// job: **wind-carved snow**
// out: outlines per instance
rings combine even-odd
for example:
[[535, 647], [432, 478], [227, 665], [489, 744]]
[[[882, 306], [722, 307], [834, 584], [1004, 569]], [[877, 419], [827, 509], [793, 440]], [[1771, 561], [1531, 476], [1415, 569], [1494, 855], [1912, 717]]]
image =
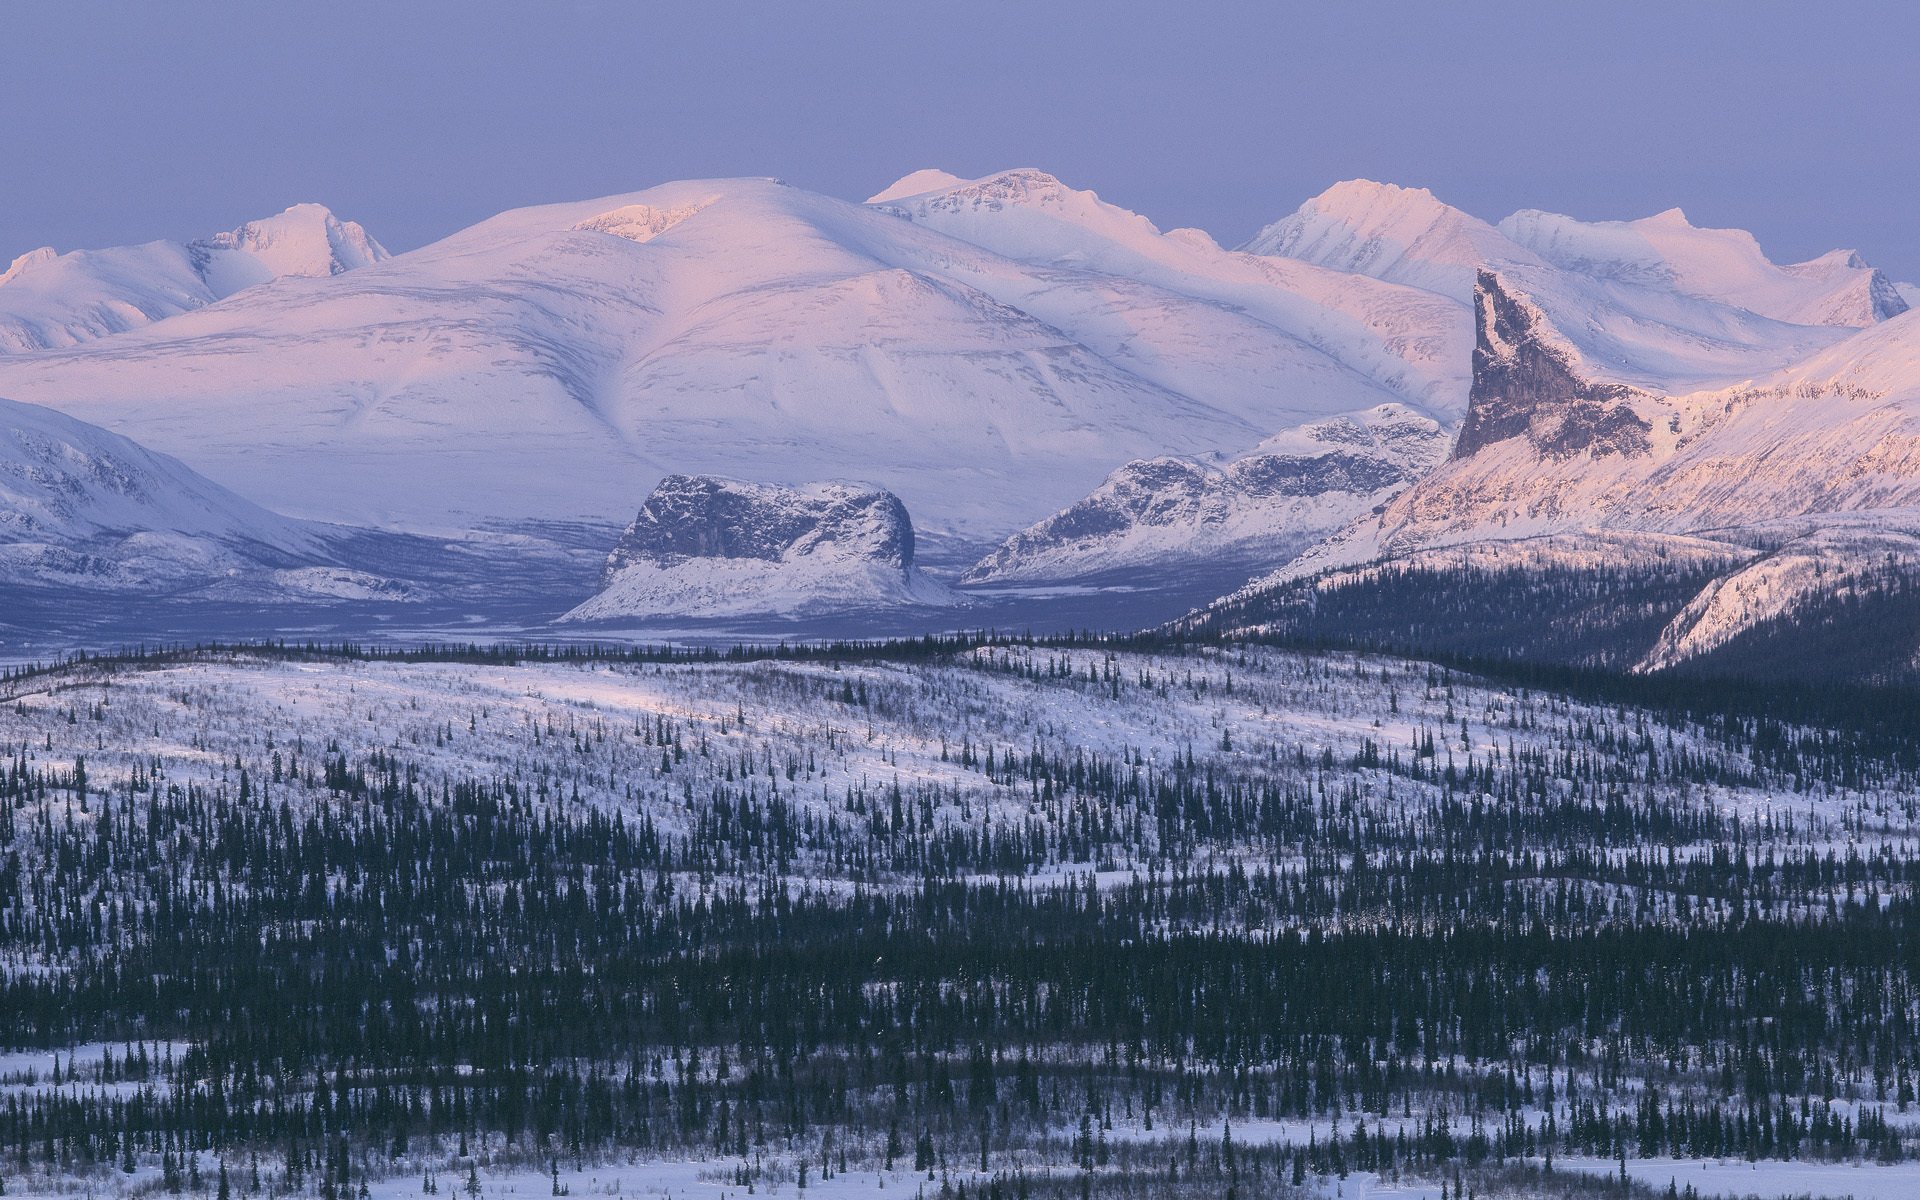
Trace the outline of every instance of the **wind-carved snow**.
[[702, 200], [665, 210], [644, 204], [627, 205], [576, 224], [575, 229], [606, 233], [638, 243], [648, 242], [709, 206], [718, 197], [709, 197]]
[[204, 307], [250, 287], [281, 277], [327, 277], [383, 261], [389, 253], [357, 223], [341, 220], [322, 205], [301, 203], [273, 216], [194, 242], [157, 241], [141, 245], [58, 254], [49, 246], [20, 255], [0, 278], [0, 355], [74, 346]]
[[793, 488], [722, 479], [670, 476], [655, 488], [609, 557], [600, 592], [565, 615], [567, 622], [611, 622], [668, 618], [785, 618], [957, 603], [960, 599], [915, 567], [913, 527], [905, 507], [891, 493], [869, 486], [828, 482]]

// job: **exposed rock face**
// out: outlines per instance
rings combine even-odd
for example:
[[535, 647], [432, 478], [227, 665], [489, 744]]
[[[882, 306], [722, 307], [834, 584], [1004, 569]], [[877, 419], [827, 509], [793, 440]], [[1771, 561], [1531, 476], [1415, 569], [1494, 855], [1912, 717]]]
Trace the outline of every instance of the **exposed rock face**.
[[[1900, 286], [1878, 269], [1870, 268], [1870, 277], [1866, 288], [1867, 308], [1875, 320], [1885, 320], [1909, 311], [1912, 306]], [[1850, 257], [1849, 264], [1863, 266], [1867, 265], [1855, 255]]]
[[1476, 338], [1469, 406], [1452, 456], [1465, 459], [1487, 445], [1525, 435], [1541, 455], [1559, 460], [1578, 454], [1640, 456], [1649, 452], [1649, 425], [1630, 405], [1637, 392], [1623, 384], [1588, 381], [1580, 376], [1573, 353], [1559, 341], [1544, 315], [1522, 297], [1510, 293], [1493, 272], [1480, 271], [1475, 293]]
[[655, 488], [608, 558], [601, 592], [565, 616], [568, 621], [602, 621], [667, 617], [786, 617], [899, 606], [948, 603], [951, 595], [914, 570], [914, 530], [904, 505], [890, 492], [866, 485], [827, 483], [788, 487], [703, 476], [671, 475]]
[[1083, 500], [1012, 537], [967, 572], [965, 583], [1055, 582], [1114, 572], [1177, 566], [1203, 560], [1214, 566], [1239, 561], [1251, 567], [1271, 566], [1395, 494], [1445, 454], [1446, 435], [1438, 423], [1395, 405], [1318, 422], [1276, 437], [1235, 461], [1218, 466], [1172, 457], [1128, 462]]
[[750, 559], [774, 562], [826, 553], [894, 566], [903, 573], [913, 566], [913, 530], [903, 503], [886, 490], [843, 484], [814, 485], [801, 489], [747, 483], [708, 476], [670, 475], [653, 490], [609, 558], [605, 582], [633, 563], [672, 565], [692, 559]]

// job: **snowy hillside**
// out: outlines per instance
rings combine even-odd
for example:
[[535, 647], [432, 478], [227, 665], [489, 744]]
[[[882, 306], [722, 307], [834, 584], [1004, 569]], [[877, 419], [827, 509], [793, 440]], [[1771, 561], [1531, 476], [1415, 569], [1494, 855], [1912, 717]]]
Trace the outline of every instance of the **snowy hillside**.
[[958, 598], [920, 573], [914, 564], [914, 531], [907, 511], [895, 496], [879, 488], [828, 482], [796, 488], [677, 474], [660, 482], [609, 556], [600, 591], [562, 618], [572, 623], [658, 620], [662, 618], [788, 618], [957, 603]]
[[[1888, 577], [1920, 578], [1920, 535], [1881, 526], [1871, 520], [1831, 519], [1710, 582], [1673, 617], [1636, 669], [1651, 671], [1681, 665], [1715, 651], [1742, 634], [1773, 621], [1790, 620], [1807, 607], [1861, 601]], [[1888, 662], [1892, 671], [1917, 664]]]
[[329, 546], [330, 531], [276, 515], [199, 476], [176, 460], [151, 452], [129, 440], [39, 406], [0, 400], [0, 584], [151, 594], [157, 589], [244, 588], [251, 594], [337, 594], [341, 590], [382, 591], [384, 582], [342, 567]]
[[[1914, 908], [1915, 712], [1877, 697], [1586, 679], [1574, 690], [1380, 655], [993, 638], [739, 653], [316, 649], [144, 652], [5, 673], [0, 685], [0, 988], [13, 1015], [0, 1056], [9, 1197], [231, 1196], [601, 1196], [850, 1200], [857, 1196], [1142, 1200], [1655, 1196], [1671, 1174], [1723, 1195], [1911, 1195], [1920, 1143], [1908, 920]], [[136, 1136], [159, 1105], [186, 1142]], [[1588, 1177], [1620, 1170], [1654, 1184], [1638, 1191]]]
[[1445, 456], [1452, 437], [1441, 424], [1394, 405], [1308, 424], [1275, 437], [1221, 465], [1170, 457], [1132, 462], [1116, 471], [1088, 497], [1007, 540], [965, 574], [964, 583], [1057, 582], [1203, 564], [1214, 569], [1240, 563], [1249, 574], [1284, 561], [1392, 497]]
[[0, 277], [0, 355], [69, 347], [200, 308], [258, 284], [280, 277], [328, 277], [388, 258], [387, 251], [355, 222], [342, 221], [320, 204], [300, 204], [274, 216], [193, 242], [157, 241], [141, 245], [59, 253], [47, 246], [20, 255]]

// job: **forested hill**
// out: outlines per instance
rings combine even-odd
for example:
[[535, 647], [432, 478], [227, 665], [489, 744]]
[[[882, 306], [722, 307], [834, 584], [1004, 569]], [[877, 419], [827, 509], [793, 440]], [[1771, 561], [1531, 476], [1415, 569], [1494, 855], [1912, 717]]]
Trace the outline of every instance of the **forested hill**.
[[1913, 843], [1920, 775], [1910, 740], [1825, 693], [1762, 698], [1673, 681], [1641, 681], [1638, 702], [1577, 677], [1499, 680], [1429, 663], [1339, 652], [968, 641], [767, 656], [210, 651], [18, 672], [0, 688], [0, 1012], [18, 1055], [0, 1061], [0, 1173], [12, 1194], [86, 1185], [337, 1197], [410, 1179], [424, 1189], [543, 1171], [555, 1179], [612, 1159], [705, 1160], [716, 1188], [781, 1194], [863, 1172], [893, 1188], [1126, 1195], [1277, 1195], [1356, 1172], [1552, 1194], [1589, 1188], [1570, 1163], [1672, 1156], [1880, 1162], [1912, 1153], [1917, 1054]]

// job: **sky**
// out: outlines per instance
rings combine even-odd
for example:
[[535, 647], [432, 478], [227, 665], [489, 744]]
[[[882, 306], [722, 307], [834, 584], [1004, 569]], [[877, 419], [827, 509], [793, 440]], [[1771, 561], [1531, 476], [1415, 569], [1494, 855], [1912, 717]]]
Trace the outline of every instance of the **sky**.
[[1013, 166], [1037, 166], [1169, 227], [1197, 225], [1232, 246], [1340, 178], [1365, 177], [1419, 187], [1488, 220], [1524, 206], [1593, 219], [1638, 217], [1679, 205], [1696, 224], [1750, 228], [1777, 261], [1850, 246], [1898, 278], [1920, 281], [1918, 6], [1905, 3], [1475, 3], [943, 0], [622, 3], [611, 0], [332, 0], [292, 3], [215, 0], [8, 0], [0, 27], [0, 260], [46, 243], [64, 249], [204, 235], [304, 200], [322, 201], [397, 251], [416, 247], [508, 207], [625, 192], [677, 178], [759, 174], [857, 201], [913, 169], [932, 166], [970, 177]]

